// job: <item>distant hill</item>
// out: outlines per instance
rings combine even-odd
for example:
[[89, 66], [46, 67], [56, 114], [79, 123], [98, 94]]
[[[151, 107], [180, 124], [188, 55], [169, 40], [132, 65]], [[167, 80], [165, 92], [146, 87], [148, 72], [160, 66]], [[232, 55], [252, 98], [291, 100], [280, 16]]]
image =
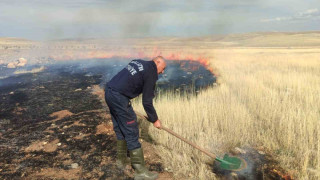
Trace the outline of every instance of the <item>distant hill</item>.
[[232, 46], [236, 46], [257, 47], [295, 47], [316, 46], [320, 46], [320, 31], [318, 32], [305, 32], [293, 33], [275, 32], [269, 33], [271, 32], [261, 33], [256, 33], [240, 34], [228, 35], [217, 41], [220, 42], [227, 42], [232, 43]]
[[46, 47], [52, 45], [59, 49], [66, 45], [73, 45], [72, 47], [80, 48], [80, 46], [85, 46], [89, 45], [94, 47], [115, 45], [120, 46], [150, 46], [154, 47], [156, 46], [163, 47], [172, 46], [187, 47], [185, 46], [194, 47], [214, 48], [225, 47], [269, 47], [273, 48], [280, 47], [284, 47], [288, 48], [293, 47], [320, 47], [320, 31], [314, 31], [312, 32], [270, 32], [248, 33], [239, 34], [219, 35], [196, 37], [158, 37], [150, 38], [152, 37], [144, 38], [106, 38], [96, 39], [92, 38], [84, 39], [60, 39], [41, 42], [18, 38], [12, 38], [0, 37], [0, 46], [9, 45], [34, 45], [38, 47], [43, 45]]
[[30, 43], [34, 42], [34, 41], [22, 38], [8, 37], [0, 37], [0, 44], [19, 44], [24, 43], [22, 44]]

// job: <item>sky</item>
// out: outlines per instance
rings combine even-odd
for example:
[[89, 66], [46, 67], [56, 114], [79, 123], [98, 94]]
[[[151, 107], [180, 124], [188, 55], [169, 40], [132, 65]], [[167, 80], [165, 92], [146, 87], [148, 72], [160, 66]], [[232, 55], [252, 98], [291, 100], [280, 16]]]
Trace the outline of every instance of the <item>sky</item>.
[[0, 37], [16, 37], [34, 40], [44, 40], [74, 38], [96, 38], [119, 37], [150, 37], [173, 36], [184, 37], [255, 32], [280, 32], [315, 31], [320, 31], [320, 0], [187, 0], [85, 0], [0, 0]]

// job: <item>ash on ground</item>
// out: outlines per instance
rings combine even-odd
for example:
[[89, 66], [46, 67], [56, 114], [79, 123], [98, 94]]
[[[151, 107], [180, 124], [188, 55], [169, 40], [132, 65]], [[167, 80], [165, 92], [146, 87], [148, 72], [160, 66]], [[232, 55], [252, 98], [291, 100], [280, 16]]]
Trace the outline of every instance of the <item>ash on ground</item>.
[[[188, 93], [193, 92], [197, 92], [208, 87], [213, 85], [216, 81], [216, 78], [213, 74], [197, 61], [178, 60], [176, 61], [167, 61], [167, 67], [164, 74], [159, 75], [159, 78], [157, 82], [157, 89], [158, 93], [169, 90], [170, 91], [179, 91]], [[102, 86], [114, 76], [118, 72], [128, 64], [130, 60], [126, 59], [116, 58], [114, 59], [101, 59], [79, 60], [50, 63], [45, 65], [46, 72], [54, 74], [58, 73], [83, 74], [88, 77], [93, 76], [101, 76], [99, 84]], [[4, 65], [0, 67], [0, 87], [6, 86], [18, 83], [25, 83], [23, 77], [17, 78], [17, 72], [32, 72], [32, 69], [38, 69], [44, 65], [31, 65], [14, 69], [7, 68]]]

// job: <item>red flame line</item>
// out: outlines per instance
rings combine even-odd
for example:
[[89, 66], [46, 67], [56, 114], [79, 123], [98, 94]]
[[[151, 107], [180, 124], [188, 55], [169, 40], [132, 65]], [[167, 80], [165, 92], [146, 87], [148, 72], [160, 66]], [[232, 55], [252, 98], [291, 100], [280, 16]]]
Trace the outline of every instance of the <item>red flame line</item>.
[[[157, 56], [162, 56], [167, 60], [175, 61], [178, 60], [186, 60], [199, 62], [202, 65], [213, 74], [215, 75], [215, 74], [211, 65], [209, 59], [201, 56], [199, 57], [194, 56], [196, 55], [188, 54], [184, 55], [180, 52], [176, 53], [170, 53], [165, 55], [159, 49], [155, 47], [152, 51], [151, 53], [146, 53], [143, 51], [134, 52], [134, 51], [130, 52], [120, 53], [101, 51], [95, 51], [73, 52], [65, 52], [59, 55], [51, 55], [50, 57], [54, 59], [59, 61], [72, 60], [98, 59], [116, 58], [117, 57], [129, 59], [132, 58], [151, 59]], [[145, 50], [146, 52], [149, 50]]]

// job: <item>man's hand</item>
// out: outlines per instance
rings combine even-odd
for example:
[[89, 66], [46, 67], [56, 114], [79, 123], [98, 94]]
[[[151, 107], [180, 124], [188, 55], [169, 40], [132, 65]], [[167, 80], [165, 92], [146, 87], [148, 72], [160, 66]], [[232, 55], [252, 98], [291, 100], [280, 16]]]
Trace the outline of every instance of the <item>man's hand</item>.
[[159, 119], [153, 123], [154, 127], [159, 128], [157, 129], [161, 129], [161, 123]]

